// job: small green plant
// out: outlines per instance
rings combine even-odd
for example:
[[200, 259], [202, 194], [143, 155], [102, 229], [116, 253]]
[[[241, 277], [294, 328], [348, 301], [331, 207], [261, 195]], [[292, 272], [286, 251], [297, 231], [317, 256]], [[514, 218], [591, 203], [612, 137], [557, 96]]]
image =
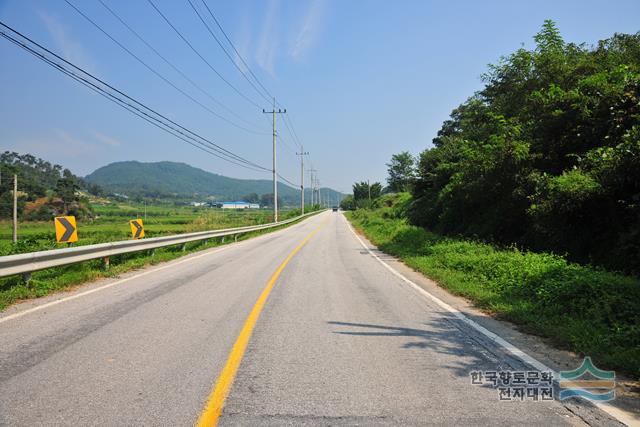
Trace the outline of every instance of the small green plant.
[[381, 200], [381, 208], [374, 210], [360, 210], [346, 213], [351, 222], [383, 251], [399, 257], [408, 265], [437, 281], [441, 286], [453, 293], [473, 300], [477, 306], [499, 317], [516, 323], [525, 331], [550, 338], [554, 344], [591, 357], [597, 364], [640, 377], [640, 326], [638, 322], [640, 310], [640, 279], [606, 271], [602, 269], [573, 263], [555, 254], [524, 251], [514, 247], [499, 247], [469, 239], [445, 237], [408, 223], [398, 212], [408, 203], [407, 197], [394, 195]]

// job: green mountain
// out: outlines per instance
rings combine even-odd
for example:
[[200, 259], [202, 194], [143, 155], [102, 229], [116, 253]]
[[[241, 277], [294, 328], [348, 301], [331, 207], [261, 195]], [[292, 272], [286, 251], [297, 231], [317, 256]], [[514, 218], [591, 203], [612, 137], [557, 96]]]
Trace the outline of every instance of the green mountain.
[[[144, 163], [136, 161], [126, 161], [113, 163], [100, 168], [85, 177], [86, 182], [97, 184], [109, 192], [123, 194], [132, 197], [163, 199], [198, 200], [209, 198], [220, 201], [240, 200], [253, 193], [259, 196], [272, 193], [272, 181], [266, 180], [236, 179], [208, 172], [186, 164], [166, 161], [151, 163]], [[286, 205], [296, 206], [299, 202], [299, 190], [279, 182], [278, 189], [279, 198]], [[339, 200], [342, 194], [331, 189], [322, 188], [323, 198], [328, 196], [330, 200]], [[305, 195], [306, 201], [311, 194], [307, 191]]]

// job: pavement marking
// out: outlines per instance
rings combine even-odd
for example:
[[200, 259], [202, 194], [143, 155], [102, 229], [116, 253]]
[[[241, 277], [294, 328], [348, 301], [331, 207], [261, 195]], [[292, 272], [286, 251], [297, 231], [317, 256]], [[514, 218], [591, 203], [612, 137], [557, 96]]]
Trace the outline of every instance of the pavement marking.
[[288, 263], [305, 244], [326, 225], [327, 219], [320, 226], [306, 236], [300, 243], [277, 268], [267, 283], [248, 316], [238, 337], [234, 344], [227, 360], [209, 396], [205, 407], [196, 424], [197, 427], [207, 427], [216, 426], [218, 422], [227, 396], [230, 390], [247, 347], [250, 338], [263, 308], [275, 284], [281, 273]]
[[[510, 353], [529, 365], [540, 371], [549, 371], [553, 373], [554, 381], [557, 382], [559, 377], [557, 372], [523, 351], [514, 345], [465, 316], [462, 312], [448, 304], [434, 295], [428, 292], [392, 267], [371, 250], [358, 235], [348, 220], [343, 216], [344, 219], [352, 233], [366, 251], [375, 259], [394, 275], [410, 286], [423, 296], [431, 300], [444, 309], [469, 326], [473, 328]], [[640, 426], [640, 420], [633, 414], [616, 407], [608, 403], [598, 402], [589, 402], [619, 421], [624, 424], [631, 426]]]
[[174, 262], [169, 265], [160, 266], [133, 276], [118, 280], [96, 288], [56, 300], [22, 311], [0, 318], [0, 323], [13, 319], [21, 317], [27, 314], [31, 313], [68, 301], [72, 300], [97, 292], [146, 275], [169, 268], [173, 267], [180, 264], [230, 248], [232, 246], [226, 246], [216, 250], [184, 259]]
[[[103, 286], [56, 300], [0, 318], [0, 324], [7, 321], [18, 318], [31, 313], [68, 301], [72, 300], [97, 292], [104, 290], [122, 283], [142, 277], [155, 272], [159, 271], [206, 256], [220, 252], [237, 246], [239, 244], [229, 244], [213, 250], [200, 254], [177, 260], [169, 261], [166, 265], [150, 269], [139, 274], [109, 283]], [[271, 236], [275, 233], [269, 233], [240, 242], [243, 243]], [[276, 231], [276, 232], [288, 229], [288, 228]], [[301, 224], [300, 222], [293, 225]]]

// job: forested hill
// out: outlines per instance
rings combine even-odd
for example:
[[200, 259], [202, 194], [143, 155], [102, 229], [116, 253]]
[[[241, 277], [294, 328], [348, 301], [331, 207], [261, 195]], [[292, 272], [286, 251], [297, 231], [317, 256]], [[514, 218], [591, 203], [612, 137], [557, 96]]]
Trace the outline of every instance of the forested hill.
[[[13, 176], [17, 175], [18, 189], [18, 215], [22, 217], [23, 210], [26, 202], [33, 202], [41, 198], [49, 198], [54, 197], [60, 199], [67, 209], [72, 202], [77, 202], [76, 191], [81, 189], [91, 193], [97, 193], [101, 190], [96, 186], [87, 183], [73, 174], [70, 170], [30, 154], [22, 154], [14, 152], [6, 151], [0, 154], [0, 218], [6, 218], [11, 216], [13, 211]], [[46, 217], [56, 210], [51, 210], [42, 203], [42, 214]]]
[[[124, 194], [135, 197], [164, 198], [203, 198], [212, 197], [218, 200], [231, 200], [242, 199], [251, 194], [263, 195], [273, 193], [272, 180], [249, 180], [232, 178], [208, 172], [183, 163], [165, 161], [153, 163], [146, 163], [134, 161], [112, 163], [98, 169], [89, 175], [85, 177], [86, 181], [98, 184], [108, 191]], [[299, 189], [280, 183], [278, 184], [279, 197], [285, 203], [295, 205], [299, 203]], [[340, 194], [329, 189], [323, 189], [324, 193], [334, 198]]]

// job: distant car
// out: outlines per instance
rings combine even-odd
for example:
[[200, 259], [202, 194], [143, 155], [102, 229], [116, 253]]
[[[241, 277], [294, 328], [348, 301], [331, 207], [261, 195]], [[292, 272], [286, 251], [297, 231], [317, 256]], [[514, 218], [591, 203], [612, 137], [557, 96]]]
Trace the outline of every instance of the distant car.
[[335, 205], [332, 209], [333, 212], [337, 212], [338, 211], [338, 207], [336, 206]]

